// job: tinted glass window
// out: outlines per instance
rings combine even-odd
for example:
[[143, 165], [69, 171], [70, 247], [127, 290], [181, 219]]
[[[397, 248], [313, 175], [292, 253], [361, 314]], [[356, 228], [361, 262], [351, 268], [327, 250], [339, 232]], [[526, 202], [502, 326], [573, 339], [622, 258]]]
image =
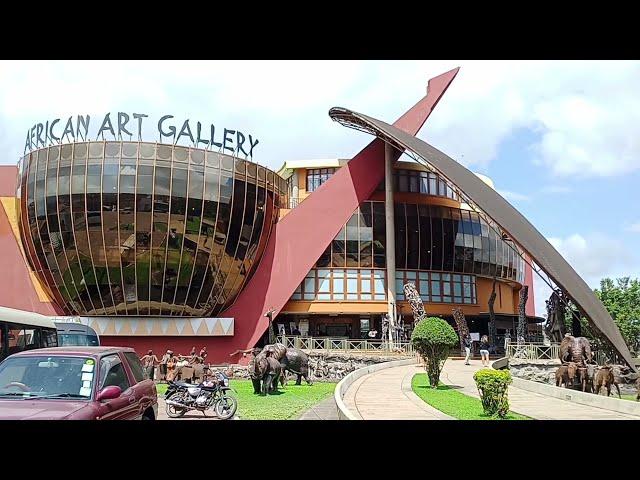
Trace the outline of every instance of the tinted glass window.
[[130, 387], [123, 364], [117, 355], [112, 355], [101, 358], [100, 385], [100, 389], [104, 388], [108, 386], [119, 386], [123, 392], [125, 390]]
[[93, 335], [75, 334], [59, 334], [58, 336], [59, 346], [99, 346], [98, 338]]
[[143, 368], [140, 361], [137, 356], [134, 352], [126, 352], [125, 355], [131, 369], [136, 382], [140, 382], [144, 380], [145, 377]]

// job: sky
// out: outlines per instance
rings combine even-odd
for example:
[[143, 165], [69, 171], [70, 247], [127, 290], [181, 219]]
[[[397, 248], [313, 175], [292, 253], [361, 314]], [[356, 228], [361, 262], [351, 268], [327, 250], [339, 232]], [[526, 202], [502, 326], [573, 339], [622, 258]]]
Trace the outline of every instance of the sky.
[[[143, 128], [143, 140], [158, 141], [157, 119], [169, 113], [178, 132], [187, 118], [195, 135], [195, 124], [239, 130], [260, 140], [253, 153], [253, 160], [277, 170], [285, 160], [351, 158], [372, 139], [366, 134], [342, 127], [327, 116], [330, 107], [343, 106], [391, 123], [425, 94], [428, 79], [456, 67], [462, 68], [418, 136], [474, 171], [489, 176], [503, 196], [522, 212], [572, 265], [591, 287], [598, 287], [601, 277], [640, 276], [640, 134], [640, 61], [486, 61], [442, 60], [430, 61], [0, 61], [0, 164], [16, 164], [23, 151], [28, 130], [35, 124], [61, 118], [60, 129], [69, 116], [88, 115], [98, 124], [109, 111], [114, 122], [118, 112], [147, 114]], [[549, 288], [535, 279], [536, 313], [542, 315]]]

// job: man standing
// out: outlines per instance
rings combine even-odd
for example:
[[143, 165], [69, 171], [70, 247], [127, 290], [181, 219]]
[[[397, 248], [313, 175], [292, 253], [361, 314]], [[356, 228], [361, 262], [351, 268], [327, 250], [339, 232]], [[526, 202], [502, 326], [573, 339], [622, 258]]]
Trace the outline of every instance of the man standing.
[[465, 358], [465, 365], [470, 365], [470, 360], [472, 341], [471, 337], [468, 333], [464, 339], [464, 346], [466, 355]]
[[208, 354], [206, 347], [207, 346], [203, 346], [199, 353], [199, 357], [200, 357], [202, 363], [204, 364], [207, 356]]

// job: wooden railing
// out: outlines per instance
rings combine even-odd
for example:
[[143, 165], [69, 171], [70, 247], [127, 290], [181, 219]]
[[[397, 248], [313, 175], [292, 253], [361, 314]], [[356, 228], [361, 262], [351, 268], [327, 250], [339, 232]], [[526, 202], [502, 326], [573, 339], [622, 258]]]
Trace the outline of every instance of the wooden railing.
[[384, 342], [380, 340], [354, 339], [342, 338], [320, 337], [311, 337], [278, 335], [278, 341], [288, 347], [297, 348], [304, 350], [320, 350], [366, 352], [402, 353], [413, 354], [414, 350], [410, 342], [396, 342], [392, 345], [388, 342]]

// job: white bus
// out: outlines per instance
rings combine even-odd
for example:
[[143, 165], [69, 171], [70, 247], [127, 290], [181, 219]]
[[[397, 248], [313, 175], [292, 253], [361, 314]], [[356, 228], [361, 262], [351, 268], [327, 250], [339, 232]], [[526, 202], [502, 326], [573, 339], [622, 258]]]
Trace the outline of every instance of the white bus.
[[0, 362], [8, 356], [21, 351], [39, 348], [52, 347], [58, 346], [58, 342], [56, 326], [52, 319], [46, 316], [34, 313], [4, 307], [0, 307]]

